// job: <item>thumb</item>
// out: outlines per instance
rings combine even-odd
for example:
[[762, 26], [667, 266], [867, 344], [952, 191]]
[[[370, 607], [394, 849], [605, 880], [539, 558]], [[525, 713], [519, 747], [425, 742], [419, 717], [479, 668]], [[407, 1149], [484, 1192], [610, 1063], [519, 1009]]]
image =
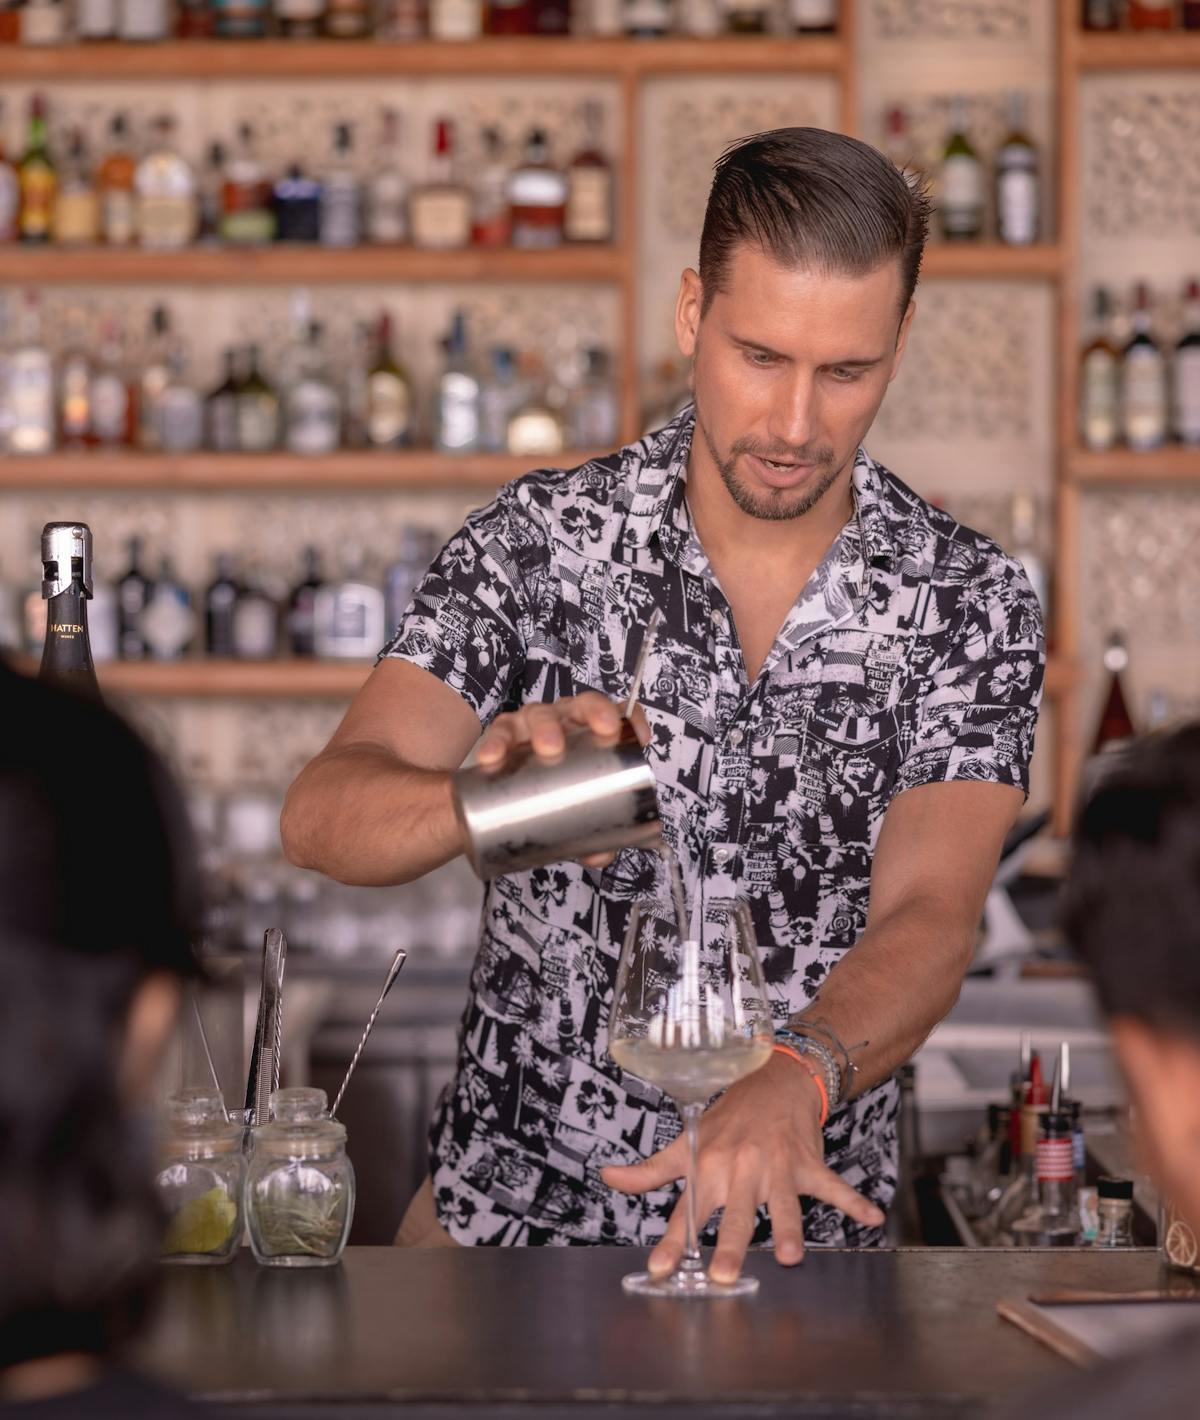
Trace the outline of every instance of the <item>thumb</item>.
[[606, 1185], [624, 1193], [639, 1194], [664, 1186], [681, 1178], [686, 1171], [685, 1162], [680, 1152], [669, 1146], [646, 1159], [633, 1164], [608, 1166], [601, 1170], [601, 1176]]

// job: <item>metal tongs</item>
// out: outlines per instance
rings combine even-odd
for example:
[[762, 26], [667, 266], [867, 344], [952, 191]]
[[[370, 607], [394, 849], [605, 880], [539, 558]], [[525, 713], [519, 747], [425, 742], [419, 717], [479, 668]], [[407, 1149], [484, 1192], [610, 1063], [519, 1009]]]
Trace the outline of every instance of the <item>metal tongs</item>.
[[247, 1084], [244, 1119], [245, 1126], [250, 1127], [270, 1122], [270, 1094], [279, 1087], [282, 1037], [282, 989], [287, 946], [286, 939], [281, 929], [271, 928], [264, 933], [262, 973], [258, 1013]]

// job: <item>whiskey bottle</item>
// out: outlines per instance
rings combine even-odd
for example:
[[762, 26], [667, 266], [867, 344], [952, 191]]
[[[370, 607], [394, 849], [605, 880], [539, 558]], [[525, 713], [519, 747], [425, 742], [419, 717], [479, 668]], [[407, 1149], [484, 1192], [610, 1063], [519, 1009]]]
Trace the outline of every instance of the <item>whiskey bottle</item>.
[[586, 136], [584, 146], [572, 160], [567, 173], [568, 190], [564, 222], [564, 235], [568, 242], [608, 243], [612, 240], [614, 231], [614, 184], [612, 167], [601, 147], [603, 111], [598, 101], [590, 100], [583, 107], [583, 119]]
[[370, 242], [381, 244], [398, 244], [407, 240], [408, 183], [400, 165], [400, 115], [395, 109], [388, 108], [383, 111], [381, 141], [375, 165], [368, 184], [366, 207], [366, 235]]
[[60, 245], [84, 246], [94, 244], [99, 234], [99, 208], [97, 191], [92, 182], [92, 171], [82, 130], [77, 128], [72, 131], [60, 181], [57, 188], [52, 222], [53, 240]]
[[44, 243], [50, 240], [58, 176], [48, 148], [45, 100], [39, 93], [30, 99], [29, 131], [25, 150], [17, 166], [20, 197], [19, 233], [21, 242]]
[[410, 222], [411, 240], [416, 247], [433, 250], [450, 250], [464, 248], [469, 244], [472, 226], [472, 204], [470, 190], [457, 180], [455, 171], [453, 126], [451, 120], [443, 118], [435, 121], [433, 153], [430, 160], [428, 181], [414, 190], [410, 199]]
[[482, 131], [483, 157], [474, 182], [471, 236], [471, 246], [497, 248], [509, 245], [511, 231], [508, 196], [509, 167], [504, 155], [504, 142], [500, 130], [494, 127], [487, 127]]
[[138, 164], [135, 173], [138, 212], [137, 221], [140, 242], [143, 247], [158, 249], [178, 249], [190, 245], [195, 239], [198, 222], [198, 206], [193, 170], [174, 148], [174, 119], [168, 115], [161, 115], [154, 122], [154, 135], [149, 151]]
[[1100, 451], [1110, 449], [1116, 444], [1120, 431], [1120, 355], [1109, 335], [1112, 312], [1110, 295], [1105, 287], [1096, 287], [1093, 298], [1093, 335], [1081, 354], [1079, 419], [1081, 439], [1086, 448]]
[[1132, 334], [1123, 351], [1121, 373], [1121, 421], [1125, 441], [1131, 449], [1142, 451], [1154, 449], [1164, 444], [1168, 425], [1168, 408], [1166, 366], [1163, 351], [1153, 336], [1149, 289], [1145, 282], [1137, 284], [1132, 319]]
[[96, 181], [99, 199], [101, 239], [108, 245], [119, 246], [132, 244], [137, 234], [134, 186], [136, 164], [128, 144], [128, 122], [125, 113], [117, 113], [112, 117], [109, 127], [109, 148], [98, 169]]
[[1037, 148], [1025, 131], [1025, 94], [1015, 89], [1009, 95], [1009, 131], [996, 157], [996, 208], [997, 236], [1001, 242], [1011, 245], [1028, 245], [1036, 242], [1039, 233], [1040, 201]]
[[46, 630], [39, 677], [84, 694], [99, 695], [88, 635], [87, 602], [92, 596], [92, 534], [86, 523], [52, 522], [44, 526], [41, 537], [41, 557], [43, 572], [41, 594], [46, 604]]
[[541, 128], [534, 128], [528, 135], [523, 163], [511, 175], [509, 183], [509, 200], [512, 229], [511, 242], [515, 248], [544, 250], [558, 247], [563, 240], [568, 187], [565, 175], [550, 163], [548, 137]]
[[1184, 332], [1175, 349], [1172, 370], [1172, 382], [1173, 430], [1175, 437], [1185, 444], [1200, 445], [1200, 282], [1194, 279], [1186, 285], [1184, 300]]
[[952, 100], [949, 136], [943, 154], [940, 177], [939, 214], [943, 237], [948, 241], [975, 240], [980, 237], [983, 225], [984, 191], [982, 165], [966, 133], [966, 103], [960, 96]]
[[231, 245], [255, 246], [268, 244], [275, 235], [275, 218], [271, 205], [271, 189], [255, 150], [254, 129], [248, 122], [239, 125], [237, 148], [224, 173], [221, 189], [221, 215], [219, 233], [222, 240]]

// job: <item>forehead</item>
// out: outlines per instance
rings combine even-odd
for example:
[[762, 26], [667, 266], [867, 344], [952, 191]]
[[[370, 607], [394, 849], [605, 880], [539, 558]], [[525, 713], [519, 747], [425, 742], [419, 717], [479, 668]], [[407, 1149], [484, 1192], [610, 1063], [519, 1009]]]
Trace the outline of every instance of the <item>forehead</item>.
[[783, 350], [803, 336], [822, 340], [851, 338], [878, 344], [876, 355], [895, 338], [901, 291], [900, 258], [891, 259], [869, 272], [855, 275], [813, 266], [785, 266], [756, 245], [742, 243], [733, 250], [725, 271], [723, 286], [715, 295], [709, 311], [730, 333]]

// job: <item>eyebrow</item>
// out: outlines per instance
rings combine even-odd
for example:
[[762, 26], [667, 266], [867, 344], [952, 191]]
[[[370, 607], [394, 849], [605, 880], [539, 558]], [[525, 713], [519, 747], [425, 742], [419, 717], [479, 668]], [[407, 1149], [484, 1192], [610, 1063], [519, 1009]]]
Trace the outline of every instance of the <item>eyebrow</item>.
[[[840, 368], [869, 369], [881, 363], [883, 356], [870, 359], [844, 359], [825, 362], [827, 367]], [[733, 342], [743, 348], [756, 351], [780, 359], [790, 359], [790, 357], [758, 342], [731, 335]]]

